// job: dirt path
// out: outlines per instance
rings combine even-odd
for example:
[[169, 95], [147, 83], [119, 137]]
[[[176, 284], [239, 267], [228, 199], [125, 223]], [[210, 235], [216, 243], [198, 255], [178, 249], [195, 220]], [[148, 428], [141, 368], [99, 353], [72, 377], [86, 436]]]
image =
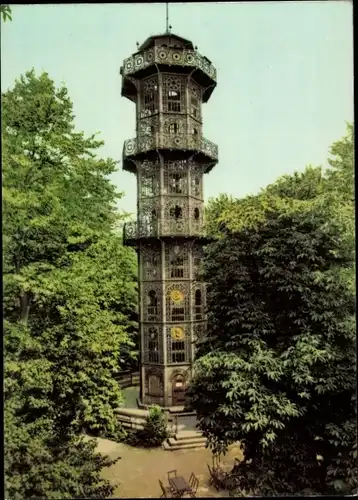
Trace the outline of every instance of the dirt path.
[[[112, 458], [123, 457], [115, 465], [103, 471], [103, 476], [113, 484], [120, 483], [116, 488], [113, 496], [117, 498], [158, 498], [161, 494], [158, 479], [162, 480], [164, 484], [168, 485], [167, 472], [174, 469], [188, 480], [192, 471], [199, 479], [198, 497], [219, 497], [228, 496], [225, 491], [217, 492], [209, 483], [209, 476], [207, 464], [212, 464], [212, 456], [210, 451], [206, 449], [167, 451], [161, 448], [150, 450], [130, 447], [124, 444], [104, 439], [97, 439], [99, 452], [108, 455]], [[222, 458], [222, 463], [227, 470], [231, 469], [235, 457], [242, 459], [242, 453], [239, 446], [233, 445], [226, 456]]]

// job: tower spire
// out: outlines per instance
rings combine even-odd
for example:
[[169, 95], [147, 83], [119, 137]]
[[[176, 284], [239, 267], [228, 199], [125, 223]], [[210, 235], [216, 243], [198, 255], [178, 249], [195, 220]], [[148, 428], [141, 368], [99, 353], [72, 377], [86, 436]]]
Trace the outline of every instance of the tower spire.
[[169, 11], [168, 2], [166, 2], [166, 33], [169, 33]]

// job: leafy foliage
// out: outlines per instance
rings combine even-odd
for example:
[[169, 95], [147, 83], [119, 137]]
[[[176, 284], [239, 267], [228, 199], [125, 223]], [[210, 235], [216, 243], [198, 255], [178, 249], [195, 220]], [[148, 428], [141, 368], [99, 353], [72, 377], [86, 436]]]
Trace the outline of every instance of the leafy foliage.
[[[192, 407], [197, 411], [201, 429], [215, 452], [225, 452], [231, 442], [242, 441], [245, 451], [242, 487], [257, 494], [318, 493], [353, 493], [356, 487], [356, 436], [355, 311], [353, 267], [354, 263], [354, 238], [352, 234], [352, 211], [343, 190], [350, 191], [353, 179], [353, 165], [348, 163], [352, 157], [338, 142], [331, 150], [345, 155], [332, 160], [335, 169], [323, 176], [320, 169], [309, 168], [303, 173], [281, 179], [258, 196], [234, 201], [231, 208], [217, 217], [221, 238], [207, 248], [203, 277], [211, 284], [208, 290], [208, 334], [200, 346], [194, 379], [189, 392]], [[332, 182], [333, 177], [345, 176], [345, 183]], [[348, 141], [344, 138], [341, 142], [346, 146]]]
[[12, 12], [9, 4], [4, 4], [0, 5], [0, 14], [2, 18], [2, 19], [5, 23], [7, 20], [12, 20]]
[[96, 152], [103, 142], [74, 131], [72, 105], [65, 87], [57, 89], [46, 73], [36, 77], [34, 70], [19, 78], [13, 89], [2, 95], [3, 111], [2, 134], [3, 141], [4, 283], [5, 347], [5, 390], [7, 411], [5, 421], [7, 468], [6, 483], [10, 498], [58, 497], [71, 498], [95, 495], [106, 495], [112, 488], [106, 483], [98, 484], [99, 472], [106, 462], [93, 453], [93, 446], [77, 438], [82, 430], [119, 439], [124, 435], [114, 411], [122, 401], [121, 391], [114, 379], [116, 372], [134, 356], [132, 338], [136, 331], [136, 261], [134, 252], [123, 246], [115, 231], [122, 218], [115, 210], [115, 201], [121, 196], [107, 178], [117, 168], [114, 160], [97, 158]]
[[133, 446], [150, 447], [159, 447], [168, 438], [168, 434], [166, 420], [163, 412], [161, 408], [155, 405], [152, 405], [149, 410], [149, 414], [146, 419], [146, 423], [143, 429], [139, 430], [132, 434], [128, 434], [127, 439], [128, 444]]

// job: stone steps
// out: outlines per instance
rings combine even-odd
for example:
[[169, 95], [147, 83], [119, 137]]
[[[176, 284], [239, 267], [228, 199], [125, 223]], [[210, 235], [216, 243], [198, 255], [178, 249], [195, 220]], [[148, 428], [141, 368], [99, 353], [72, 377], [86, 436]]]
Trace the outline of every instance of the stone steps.
[[171, 437], [165, 442], [163, 444], [164, 449], [168, 451], [173, 451], [182, 449], [205, 448], [206, 438], [202, 436], [201, 432], [193, 431], [182, 431]]

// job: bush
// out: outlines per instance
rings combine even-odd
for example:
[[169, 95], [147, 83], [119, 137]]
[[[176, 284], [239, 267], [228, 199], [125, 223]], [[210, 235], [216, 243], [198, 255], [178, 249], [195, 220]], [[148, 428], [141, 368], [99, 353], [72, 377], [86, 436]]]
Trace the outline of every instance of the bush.
[[134, 433], [127, 435], [126, 443], [132, 446], [147, 447], [158, 447], [168, 438], [167, 425], [164, 414], [161, 408], [155, 405], [150, 408], [149, 413], [146, 419], [146, 423], [143, 429], [139, 430]]

